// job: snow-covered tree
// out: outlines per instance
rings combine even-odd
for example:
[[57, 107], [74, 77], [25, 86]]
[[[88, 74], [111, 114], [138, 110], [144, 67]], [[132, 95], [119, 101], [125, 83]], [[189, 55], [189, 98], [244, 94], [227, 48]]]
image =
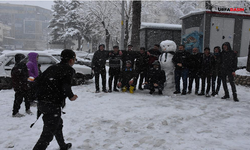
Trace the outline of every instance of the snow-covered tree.
[[65, 39], [62, 38], [62, 36], [65, 32], [65, 26], [66, 20], [65, 16], [68, 10], [67, 8], [68, 2], [64, 1], [56, 0], [54, 0], [54, 4], [55, 3], [52, 8], [53, 12], [53, 18], [50, 20], [48, 28], [51, 28], [51, 32], [48, 34], [51, 36], [51, 40], [50, 43], [55, 44], [64, 44], [64, 47], [66, 47]]

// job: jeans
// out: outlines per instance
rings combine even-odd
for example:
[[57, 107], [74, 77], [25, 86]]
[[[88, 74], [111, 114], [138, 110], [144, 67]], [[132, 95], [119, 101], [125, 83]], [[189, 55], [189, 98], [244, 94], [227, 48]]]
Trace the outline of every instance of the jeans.
[[186, 68], [182, 68], [184, 69], [175, 69], [175, 85], [176, 91], [180, 92], [180, 78], [182, 78], [183, 84], [183, 88], [182, 92], [186, 92], [187, 88], [187, 81], [189, 70]]

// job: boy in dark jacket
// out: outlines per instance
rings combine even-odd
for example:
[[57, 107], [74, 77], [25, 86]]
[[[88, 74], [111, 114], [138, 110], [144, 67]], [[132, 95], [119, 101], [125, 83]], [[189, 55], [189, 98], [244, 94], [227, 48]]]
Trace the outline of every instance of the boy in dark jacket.
[[[221, 50], [219, 46], [215, 46], [217, 47], [214, 47], [214, 54], [213, 54], [215, 62], [214, 65], [213, 69], [212, 82], [212, 96], [214, 96], [218, 94], [220, 88], [221, 82], [221, 73], [220, 69], [221, 59]], [[217, 81], [217, 88], [215, 85], [216, 79]]]
[[237, 68], [237, 53], [232, 50], [229, 42], [225, 42], [222, 46], [223, 51], [221, 53], [221, 67], [220, 65], [221, 71], [221, 75], [223, 86], [225, 93], [225, 95], [221, 98], [223, 99], [227, 99], [229, 98], [229, 94], [227, 84], [227, 76], [230, 84], [232, 89], [233, 94], [233, 98], [235, 102], [238, 102], [239, 100], [237, 97], [236, 87], [234, 81], [235, 72]]
[[164, 82], [166, 82], [165, 70], [161, 70], [161, 68], [160, 64], [158, 60], [155, 60], [155, 62], [151, 64], [154, 66], [149, 69], [149, 70], [145, 84], [148, 84], [148, 86], [150, 90], [150, 94], [153, 94], [156, 88], [158, 89], [158, 94], [161, 95], [162, 95], [162, 91], [164, 88]]
[[126, 62], [126, 69], [125, 67], [121, 73], [118, 85], [119, 88], [122, 88], [122, 92], [126, 92], [128, 88], [130, 93], [134, 93], [134, 83], [136, 79], [136, 73], [132, 67], [132, 64], [130, 60], [129, 60], [127, 61]]
[[119, 46], [113, 46], [114, 51], [110, 52], [109, 57], [109, 68], [110, 66], [109, 71], [109, 91], [107, 92], [112, 92], [112, 83], [114, 77], [114, 82], [113, 91], [120, 91], [116, 88], [117, 86], [117, 84], [119, 77], [122, 63], [121, 56], [119, 53]]
[[27, 67], [25, 63], [20, 60], [22, 60], [26, 57], [22, 54], [16, 54], [15, 57], [15, 61], [16, 63], [14, 67], [12, 68], [11, 73], [12, 85], [14, 89], [15, 93], [15, 98], [13, 106], [13, 111], [12, 116], [15, 117], [23, 117], [24, 115], [19, 113], [20, 106], [24, 98], [25, 102], [26, 111], [28, 114], [32, 114], [32, 112], [30, 110], [30, 102], [28, 99], [28, 81], [29, 75]]
[[172, 59], [173, 64], [174, 62], [175, 68], [175, 73], [174, 71], [175, 77], [175, 84], [176, 92], [175, 90], [174, 94], [178, 94], [181, 93], [180, 90], [180, 78], [182, 78], [183, 84], [183, 86], [182, 95], [186, 95], [187, 85], [187, 80], [189, 71], [188, 70], [188, 66], [190, 62], [189, 57], [190, 57], [190, 53], [186, 51], [185, 50], [185, 46], [183, 45], [181, 45], [177, 48], [179, 49], [175, 54]]
[[[136, 61], [135, 64], [135, 69], [137, 76], [136, 78], [138, 79], [139, 75], [140, 75], [139, 85], [138, 89], [141, 90], [143, 90], [142, 85], [143, 81], [147, 74], [148, 66], [148, 56], [146, 52], [145, 53], [145, 49], [146, 48], [142, 47], [141, 46], [140, 51], [137, 55]], [[137, 84], [137, 80], [135, 81], [135, 85]]]
[[190, 55], [190, 59], [188, 60], [190, 60], [189, 71], [189, 79], [188, 94], [192, 93], [192, 88], [193, 82], [195, 79], [195, 93], [197, 96], [199, 89], [199, 85], [200, 75], [199, 75], [201, 67], [202, 58], [202, 54], [200, 52], [199, 54], [199, 49], [195, 47], [192, 51], [192, 55]]
[[61, 52], [61, 62], [55, 65], [53, 65], [46, 69], [38, 79], [37, 83], [39, 91], [38, 94], [38, 109], [43, 115], [43, 119], [44, 125], [42, 133], [39, 139], [33, 149], [34, 150], [45, 150], [49, 144], [53, 139], [54, 135], [59, 145], [61, 150], [67, 150], [73, 145], [70, 143], [65, 143], [62, 131], [63, 125], [63, 121], [61, 117], [62, 109], [65, 105], [65, 100], [67, 96], [71, 101], [77, 100], [77, 95], [74, 95], [71, 89], [71, 83], [75, 70], [71, 67], [75, 64], [76, 56], [72, 50], [66, 49]]
[[204, 49], [204, 53], [202, 57], [201, 68], [201, 72], [202, 86], [201, 93], [197, 94], [200, 95], [205, 95], [205, 84], [207, 83], [206, 93], [206, 97], [210, 97], [209, 92], [210, 92], [211, 80], [214, 64], [214, 58], [210, 53], [210, 48], [207, 47]]

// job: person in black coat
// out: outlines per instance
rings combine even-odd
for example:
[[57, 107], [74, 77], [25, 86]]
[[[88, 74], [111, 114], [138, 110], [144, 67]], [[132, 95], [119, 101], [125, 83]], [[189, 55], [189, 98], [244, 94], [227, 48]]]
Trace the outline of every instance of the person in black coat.
[[61, 62], [55, 65], [53, 65], [46, 69], [37, 80], [37, 86], [39, 90], [38, 95], [38, 111], [43, 114], [43, 119], [44, 125], [42, 133], [39, 139], [33, 149], [34, 150], [45, 150], [49, 144], [53, 139], [54, 135], [59, 145], [61, 150], [67, 150], [73, 145], [70, 143], [65, 143], [62, 131], [63, 125], [63, 121], [61, 117], [62, 112], [62, 108], [66, 105], [65, 100], [68, 97], [72, 101], [77, 100], [77, 95], [74, 95], [71, 88], [71, 83], [75, 70], [71, 67], [75, 64], [76, 56], [72, 50], [66, 49], [61, 52]]
[[125, 67], [121, 73], [119, 80], [118, 87], [121, 88], [122, 88], [122, 92], [126, 92], [129, 88], [129, 91], [130, 93], [134, 93], [134, 87], [135, 87], [134, 83], [136, 79], [137, 81], [136, 76], [137, 76], [135, 71], [132, 67], [132, 63], [129, 59], [127, 62], [126, 60], [126, 69]]
[[128, 45], [128, 50], [127, 51], [123, 50], [122, 52], [122, 56], [123, 68], [122, 66], [123, 69], [126, 68], [126, 61], [130, 60], [131, 62], [132, 68], [134, 68], [134, 64], [135, 58], [137, 54], [137, 52], [132, 50], [133, 46], [134, 45]]
[[113, 46], [114, 51], [110, 52], [109, 57], [109, 91], [107, 92], [112, 92], [112, 82], [114, 77], [114, 82], [113, 91], [120, 91], [116, 88], [117, 86], [117, 85], [119, 77], [122, 64], [121, 55], [119, 53], [119, 46]]
[[180, 78], [182, 78], [183, 84], [183, 86], [182, 95], [186, 95], [187, 85], [187, 80], [189, 72], [188, 67], [190, 60], [189, 61], [190, 53], [186, 51], [185, 50], [185, 46], [183, 45], [181, 45], [178, 47], [179, 49], [175, 54], [172, 59], [173, 64], [174, 62], [175, 70], [175, 84], [176, 92], [175, 90], [174, 94], [179, 94], [180, 92]]
[[149, 60], [148, 64], [149, 62], [149, 67], [152, 67], [152, 63], [156, 60], [158, 60], [159, 56], [162, 54], [159, 49], [160, 49], [160, 45], [159, 44], [155, 44], [153, 49], [150, 49], [147, 53], [149, 56]]
[[[148, 68], [148, 58], [149, 58], [146, 52], [144, 47], [142, 47], [141, 46], [140, 51], [137, 55], [135, 65], [135, 70], [137, 74], [137, 77], [136, 78], [138, 79], [140, 75], [139, 85], [138, 88], [139, 90], [143, 90], [142, 85], [143, 81], [145, 78], [147, 74]], [[137, 79], [135, 82], [135, 85], [137, 85]]]
[[100, 45], [99, 46], [99, 50], [95, 52], [92, 60], [92, 69], [94, 72], [95, 77], [95, 81], [96, 93], [98, 93], [100, 92], [99, 83], [99, 75], [101, 75], [102, 79], [102, 91], [106, 93], [107, 93], [106, 86], [106, 69], [105, 67], [106, 61], [109, 57], [109, 51], [106, 51], [104, 50], [105, 46], [106, 45], [102, 44]]
[[16, 54], [15, 57], [15, 61], [16, 63], [14, 67], [12, 68], [11, 73], [12, 85], [14, 89], [15, 93], [15, 100], [14, 100], [12, 116], [15, 117], [23, 117], [24, 115], [19, 113], [20, 106], [24, 98], [26, 111], [28, 114], [32, 114], [30, 110], [30, 102], [28, 99], [28, 94], [27, 94], [29, 89], [28, 84], [28, 80], [29, 76], [28, 69], [25, 62], [22, 62], [22, 61], [25, 57], [25, 55], [21, 54]]
[[237, 68], [237, 53], [232, 50], [229, 42], [224, 42], [222, 46], [223, 51], [221, 53], [221, 66], [220, 64], [221, 75], [223, 86], [225, 93], [225, 95], [221, 98], [224, 99], [228, 99], [229, 97], [229, 93], [227, 85], [227, 76], [229, 81], [229, 82], [231, 86], [233, 94], [233, 98], [235, 102], [238, 102], [240, 100], [237, 98], [237, 94], [236, 87], [234, 81], [235, 72]]
[[[221, 73], [220, 69], [221, 59], [221, 50], [219, 46], [215, 46], [217, 47], [214, 47], [214, 52], [213, 54], [215, 61], [213, 69], [212, 82], [212, 96], [213, 96], [217, 95], [220, 89], [221, 83]], [[215, 85], [216, 79], [217, 81], [217, 88]]]
[[[213, 55], [210, 54], [210, 49], [211, 48], [207, 47], [204, 49], [204, 53], [202, 57], [201, 68], [201, 73], [200, 73], [202, 81], [202, 85], [201, 92], [197, 95], [205, 95], [207, 96], [205, 97], [210, 97], [209, 92], [210, 92], [211, 84], [211, 80], [214, 64], [214, 59]], [[205, 84], [207, 84], [206, 91], [206, 95], [205, 93]]]
[[161, 70], [161, 68], [160, 64], [158, 60], [155, 60], [155, 62], [151, 64], [154, 66], [149, 69], [145, 84], [147, 85], [150, 90], [150, 92], [148, 93], [152, 94], [154, 93], [156, 88], [158, 89], [158, 94], [162, 95], [162, 91], [164, 88], [164, 84], [166, 81], [165, 71], [163, 70]]
[[199, 90], [199, 86], [200, 82], [199, 83], [200, 77], [200, 75], [199, 75], [201, 67], [202, 58], [202, 54], [200, 52], [199, 54], [199, 49], [195, 47], [194, 49], [193, 47], [192, 53], [189, 60], [190, 60], [189, 71], [189, 79], [188, 94], [192, 93], [192, 87], [194, 79], [195, 81], [195, 94], [197, 95]]

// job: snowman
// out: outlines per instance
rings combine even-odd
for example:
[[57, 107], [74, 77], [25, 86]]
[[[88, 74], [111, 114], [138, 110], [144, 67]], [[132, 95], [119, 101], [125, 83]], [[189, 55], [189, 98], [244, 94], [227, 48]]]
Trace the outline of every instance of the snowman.
[[165, 89], [174, 88], [175, 84], [174, 83], [174, 65], [172, 61], [172, 59], [175, 53], [177, 47], [175, 42], [170, 40], [164, 40], [166, 41], [162, 41], [160, 44], [162, 50], [162, 54], [159, 57], [159, 61], [161, 65], [161, 68], [165, 71], [166, 79], [165, 85]]

